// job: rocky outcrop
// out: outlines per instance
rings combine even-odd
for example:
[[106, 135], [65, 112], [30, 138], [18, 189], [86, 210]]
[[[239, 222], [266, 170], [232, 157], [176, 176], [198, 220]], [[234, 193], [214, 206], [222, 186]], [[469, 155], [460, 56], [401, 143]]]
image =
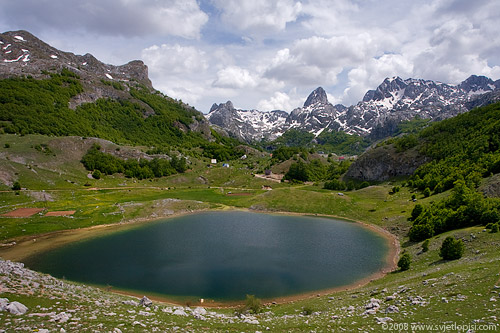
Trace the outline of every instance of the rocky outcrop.
[[76, 73], [85, 81], [94, 81], [107, 80], [117, 82], [127, 82], [134, 81], [150, 88], [152, 88], [151, 82], [148, 76], [148, 68], [142, 61], [136, 60], [130, 62], [124, 65], [116, 66], [102, 63], [90, 54], [80, 55], [76, 55], [72, 53], [59, 50], [45, 43], [27, 31], [20, 30], [7, 32], [0, 34], [0, 78], [16, 76], [29, 75], [36, 78], [41, 78], [46, 76], [46, 72], [60, 72], [64, 67]]
[[428, 158], [420, 154], [414, 149], [399, 153], [392, 145], [385, 145], [385, 146], [374, 148], [367, 151], [362, 155], [351, 165], [346, 174], [347, 178], [365, 181], [384, 181], [394, 177], [411, 175], [417, 168], [428, 161]]
[[500, 174], [496, 174], [489, 178], [479, 187], [479, 191], [481, 192], [487, 197], [493, 198], [494, 197], [500, 198]]

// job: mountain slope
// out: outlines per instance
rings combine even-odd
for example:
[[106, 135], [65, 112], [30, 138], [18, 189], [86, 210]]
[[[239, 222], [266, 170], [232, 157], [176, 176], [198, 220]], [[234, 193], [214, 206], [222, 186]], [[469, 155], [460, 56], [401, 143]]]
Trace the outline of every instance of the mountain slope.
[[4, 132], [21, 134], [34, 133], [60, 135], [94, 136], [123, 143], [151, 145], [183, 145], [191, 143], [197, 145], [211, 138], [211, 131], [202, 114], [191, 107], [176, 101], [154, 90], [148, 77], [147, 67], [140, 61], [134, 61], [122, 66], [107, 65], [99, 61], [89, 54], [82, 56], [57, 50], [24, 30], [0, 34], [0, 118], [0, 127]]
[[[207, 116], [211, 123], [219, 126], [234, 136], [247, 141], [253, 141], [263, 139], [274, 139], [285, 131], [292, 128], [312, 133], [316, 136], [325, 131], [343, 131], [347, 133], [368, 136], [373, 139], [383, 138], [394, 133], [397, 129], [397, 125], [403, 121], [419, 118], [437, 120], [453, 117], [474, 107], [485, 105], [500, 99], [500, 80], [495, 82], [487, 77], [473, 75], [457, 86], [421, 79], [408, 79], [404, 80], [398, 77], [385, 79], [375, 90], [371, 90], [366, 93], [362, 101], [353, 106], [333, 105], [329, 103], [326, 93], [323, 88], [319, 87], [310, 94], [303, 106], [295, 109], [289, 115], [282, 111], [262, 112], [255, 110], [249, 111], [237, 110], [233, 107], [227, 108], [227, 104], [214, 105]], [[251, 113], [251, 117], [243, 116]], [[259, 123], [253, 120], [259, 118]]]

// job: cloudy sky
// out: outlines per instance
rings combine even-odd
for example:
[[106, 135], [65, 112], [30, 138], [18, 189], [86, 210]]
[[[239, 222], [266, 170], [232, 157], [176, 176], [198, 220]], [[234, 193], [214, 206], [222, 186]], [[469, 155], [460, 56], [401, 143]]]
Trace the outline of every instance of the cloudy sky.
[[149, 74], [155, 88], [174, 98], [181, 99], [207, 114], [212, 104], [231, 100], [236, 108], [268, 110], [278, 109], [289, 111], [303, 104], [308, 94], [320, 85], [328, 92], [330, 102], [350, 105], [360, 101], [367, 90], [376, 88], [386, 77], [421, 78], [456, 84], [473, 74], [485, 75], [495, 80], [500, 78], [500, 0], [302, 0], [199, 0], [0, 0], [0, 31], [24, 29], [59, 49], [79, 54], [91, 53], [103, 62], [119, 65], [135, 59], [142, 59], [149, 66]]

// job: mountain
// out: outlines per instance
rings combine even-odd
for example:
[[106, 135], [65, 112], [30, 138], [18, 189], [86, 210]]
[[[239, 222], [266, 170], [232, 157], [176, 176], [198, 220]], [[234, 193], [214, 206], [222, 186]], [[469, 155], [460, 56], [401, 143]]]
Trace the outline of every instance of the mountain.
[[23, 134], [38, 133], [62, 136], [66, 135], [89, 136], [98, 137], [116, 142], [149, 145], [182, 145], [189, 141], [197, 145], [207, 139], [212, 140], [210, 127], [202, 113], [189, 106], [162, 94], [154, 89], [148, 76], [148, 67], [141, 61], [135, 60], [120, 66], [116, 66], [103, 63], [90, 54], [80, 55], [61, 51], [42, 41], [27, 31], [12, 31], [0, 34], [0, 125], [0, 131]]
[[92, 102], [103, 97], [118, 97], [115, 89], [109, 89], [95, 85], [102, 80], [114, 82], [141, 84], [148, 88], [153, 89], [151, 82], [148, 76], [148, 67], [141, 61], [135, 60], [121, 66], [116, 66], [102, 63], [90, 54], [80, 55], [61, 51], [45, 43], [27, 31], [11, 31], [0, 34], [0, 78], [16, 77], [28, 75], [38, 79], [46, 77], [46, 72], [59, 72], [64, 68], [68, 69], [78, 75], [85, 86], [86, 92], [74, 101], [73, 107], [86, 102]]
[[283, 111], [262, 112], [257, 110], [236, 110], [230, 102], [218, 105], [214, 104], [207, 117], [211, 124], [219, 126], [233, 136], [248, 141], [253, 141], [263, 139], [274, 139], [290, 128], [309, 132], [317, 136], [324, 131], [343, 131], [350, 134], [355, 134], [376, 139], [388, 136], [396, 132], [399, 123], [419, 117], [425, 119], [439, 120], [452, 117], [478, 106], [486, 105], [500, 99], [500, 80], [494, 81], [486, 77], [473, 75], [458, 85], [451, 85], [429, 80], [417, 79], [408, 79], [404, 80], [399, 77], [387, 78], [375, 90], [371, 90], [366, 93], [362, 101], [353, 106], [333, 105], [328, 101], [327, 95], [323, 88], [319, 87], [310, 94], [302, 107], [296, 108], [289, 115]]
[[211, 124], [216, 126], [227, 132], [232, 136], [247, 142], [257, 141], [264, 137], [270, 139], [274, 139], [284, 133], [288, 128], [285, 123], [289, 113], [280, 110], [266, 112], [255, 110], [239, 110], [235, 109], [231, 101], [228, 102], [219, 104], [214, 104], [211, 109], [207, 117]]

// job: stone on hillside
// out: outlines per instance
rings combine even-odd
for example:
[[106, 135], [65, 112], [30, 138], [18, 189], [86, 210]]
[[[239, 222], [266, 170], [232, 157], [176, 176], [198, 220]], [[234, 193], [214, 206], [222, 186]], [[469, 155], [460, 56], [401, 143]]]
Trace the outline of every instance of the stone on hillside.
[[60, 312], [62, 313], [57, 314], [53, 316], [52, 315], [52, 320], [53, 320], [60, 323], [64, 323], [68, 321], [71, 318], [71, 314], [68, 314], [64, 312]]
[[374, 309], [369, 309], [365, 311], [364, 311], [362, 315], [364, 316], [365, 315], [373, 315], [377, 313], [378, 308], [372, 308]]
[[372, 298], [369, 303], [365, 306], [365, 309], [369, 310], [370, 309], [376, 309], [380, 307], [380, 300], [373, 298]]
[[6, 310], [15, 315], [20, 315], [25, 314], [28, 310], [28, 308], [20, 302], [14, 301], [15, 302], [11, 302], [6, 308]]
[[206, 309], [205, 309], [201, 307], [199, 307], [195, 308], [192, 312], [194, 316], [198, 315], [198, 316], [200, 315], [205, 316], [207, 313]]
[[125, 300], [127, 301], [122, 301], [122, 304], [135, 306], [139, 306], [139, 303], [137, 301], [131, 300]]
[[138, 321], [135, 321], [131, 324], [134, 326], [138, 325], [144, 327], [146, 327], [146, 325]]
[[9, 305], [9, 300], [6, 298], [0, 298], [0, 311], [6, 311], [7, 309], [8, 303]]
[[148, 316], [152, 316], [155, 314], [150, 312], [144, 311], [139, 311], [138, 315], [139, 313], [139, 315]]
[[381, 318], [379, 317], [377, 317], [375, 318], [378, 324], [385, 324], [385, 323], [393, 321], [393, 319], [389, 317], [385, 317]]
[[182, 309], [176, 309], [173, 313], [173, 315], [188, 316], [188, 314]]
[[243, 323], [253, 324], [255, 325], [259, 325], [259, 321], [257, 319], [245, 318], [243, 321]]
[[399, 311], [398, 307], [394, 305], [389, 306], [386, 310], [386, 313], [398, 313]]
[[153, 302], [146, 296], [142, 296], [144, 297], [140, 300], [139, 305], [143, 306], [148, 307], [152, 306]]

